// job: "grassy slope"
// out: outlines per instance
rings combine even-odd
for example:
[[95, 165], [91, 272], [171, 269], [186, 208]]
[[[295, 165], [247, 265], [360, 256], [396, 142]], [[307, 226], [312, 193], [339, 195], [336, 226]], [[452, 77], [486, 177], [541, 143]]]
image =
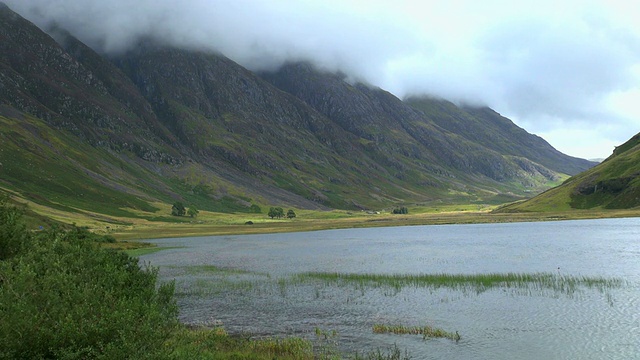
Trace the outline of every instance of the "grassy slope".
[[629, 209], [640, 206], [640, 151], [640, 134], [632, 138], [624, 144], [616, 148], [613, 155], [600, 164], [593, 168], [568, 179], [560, 186], [549, 190], [527, 201], [506, 206], [498, 210], [504, 212], [525, 211], [529, 212], [568, 211], [574, 209]]
[[3, 145], [0, 151], [0, 161], [2, 165], [2, 182], [3, 186], [20, 191], [26, 198], [53, 208], [72, 212], [79, 208], [111, 215], [125, 216], [130, 214], [120, 208], [135, 208], [151, 211], [156, 210], [145, 201], [133, 196], [129, 196], [102, 183], [108, 183], [106, 171], [113, 170], [105, 168], [109, 161], [117, 164], [117, 160], [107, 153], [88, 146], [81, 142], [75, 137], [62, 132], [53, 130], [38, 119], [28, 116], [18, 120], [0, 116], [0, 126]]
[[[188, 206], [194, 205], [198, 208], [213, 211], [248, 211], [248, 207], [228, 195], [214, 197], [212, 185], [195, 176], [190, 176], [186, 165], [186, 173], [164, 176], [151, 172], [132, 159], [135, 155], [124, 153], [117, 154], [87, 145], [76, 136], [52, 128], [39, 119], [27, 115], [17, 119], [0, 115], [0, 139], [2, 143], [0, 150], [0, 187], [13, 192], [53, 219], [64, 222], [64, 218], [81, 217], [90, 217], [102, 222], [124, 222], [113, 218], [118, 217], [129, 223], [132, 218], [165, 221], [176, 221], [168, 215], [157, 215], [159, 210], [176, 200], [181, 200]], [[230, 184], [218, 181], [218, 186], [226, 190], [217, 193], [229, 194], [234, 190]], [[201, 175], [199, 169], [191, 169], [191, 173]], [[156, 168], [162, 170], [162, 164]]]

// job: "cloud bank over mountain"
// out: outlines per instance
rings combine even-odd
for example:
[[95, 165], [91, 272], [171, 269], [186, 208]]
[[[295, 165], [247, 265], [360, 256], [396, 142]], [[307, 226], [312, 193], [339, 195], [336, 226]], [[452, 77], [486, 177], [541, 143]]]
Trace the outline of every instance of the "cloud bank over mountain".
[[286, 61], [309, 61], [327, 70], [342, 71], [355, 80], [364, 81], [388, 90], [400, 97], [415, 94], [428, 94], [458, 102], [490, 106], [532, 132], [543, 136], [561, 151], [580, 157], [606, 157], [619, 144], [640, 130], [640, 28], [637, 22], [640, 10], [628, 1], [541, 1], [524, 5], [505, 1], [474, 1], [424, 2], [417, 5], [412, 1], [342, 1], [190, 0], [186, 1], [148, 0], [129, 1], [59, 0], [8, 0], [8, 5], [41, 27], [61, 26], [100, 52], [124, 52], [143, 37], [151, 37], [177, 46], [218, 51], [251, 70], [273, 70]]

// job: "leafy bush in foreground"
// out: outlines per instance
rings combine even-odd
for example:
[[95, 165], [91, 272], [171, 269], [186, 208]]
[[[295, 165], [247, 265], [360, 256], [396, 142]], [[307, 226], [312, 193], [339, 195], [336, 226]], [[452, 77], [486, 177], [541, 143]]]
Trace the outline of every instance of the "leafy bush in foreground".
[[21, 211], [2, 203], [0, 210], [0, 315], [0, 359], [28, 359], [49, 358], [72, 359], [100, 358], [107, 359], [126, 359], [163, 358], [163, 344], [177, 324], [177, 307], [173, 298], [173, 283], [156, 287], [157, 271], [153, 269], [141, 269], [136, 258], [132, 258], [123, 253], [102, 249], [83, 231], [60, 232], [55, 230], [32, 235], [20, 222]]

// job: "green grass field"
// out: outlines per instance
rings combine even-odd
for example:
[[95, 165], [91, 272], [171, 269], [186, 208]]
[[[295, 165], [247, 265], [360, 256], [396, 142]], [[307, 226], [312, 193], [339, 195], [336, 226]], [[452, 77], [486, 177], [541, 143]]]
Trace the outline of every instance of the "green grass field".
[[409, 207], [409, 214], [391, 214], [391, 208], [372, 212], [338, 210], [326, 211], [294, 209], [297, 215], [294, 219], [271, 219], [264, 213], [223, 213], [201, 210], [197, 218], [170, 216], [171, 204], [165, 203], [151, 203], [149, 209], [123, 208], [122, 216], [111, 215], [79, 209], [68, 210], [60, 207], [43, 205], [28, 199], [6, 188], [0, 188], [4, 193], [9, 195], [12, 203], [24, 206], [28, 209], [26, 221], [31, 228], [49, 227], [53, 224], [82, 226], [97, 234], [114, 236], [118, 241], [117, 246], [128, 249], [140, 247], [139, 240], [174, 237], [187, 237], [196, 236], [311, 231], [329, 229], [393, 226], [486, 223], [548, 221], [560, 220], [629, 217], [640, 217], [640, 209], [611, 210], [607, 209], [594, 209], [582, 210], [570, 209], [566, 206], [558, 206], [558, 211], [549, 211], [549, 204], [540, 204], [541, 211], [517, 212], [494, 212], [498, 205], [476, 204], [459, 205], [455, 204], [425, 204]]

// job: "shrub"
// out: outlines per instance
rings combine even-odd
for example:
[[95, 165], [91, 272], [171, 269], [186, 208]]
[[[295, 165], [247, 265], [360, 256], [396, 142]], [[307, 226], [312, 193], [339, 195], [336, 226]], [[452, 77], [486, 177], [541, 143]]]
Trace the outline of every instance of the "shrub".
[[0, 261], [14, 256], [22, 251], [23, 247], [28, 246], [30, 239], [29, 235], [24, 224], [21, 220], [23, 214], [23, 210], [7, 204], [7, 198], [0, 198]]
[[182, 202], [175, 202], [172, 206], [171, 215], [176, 216], [184, 216], [186, 212], [186, 208], [184, 206]]
[[35, 235], [24, 228], [16, 210], [3, 205], [0, 209], [0, 247], [13, 249], [0, 262], [0, 359], [62, 358], [67, 359], [95, 358], [100, 359], [137, 359], [165, 357], [163, 344], [177, 324], [177, 308], [173, 295], [173, 283], [156, 287], [157, 269], [140, 268], [137, 259], [120, 252], [100, 248], [89, 232], [78, 228], [65, 233], [55, 229]]

